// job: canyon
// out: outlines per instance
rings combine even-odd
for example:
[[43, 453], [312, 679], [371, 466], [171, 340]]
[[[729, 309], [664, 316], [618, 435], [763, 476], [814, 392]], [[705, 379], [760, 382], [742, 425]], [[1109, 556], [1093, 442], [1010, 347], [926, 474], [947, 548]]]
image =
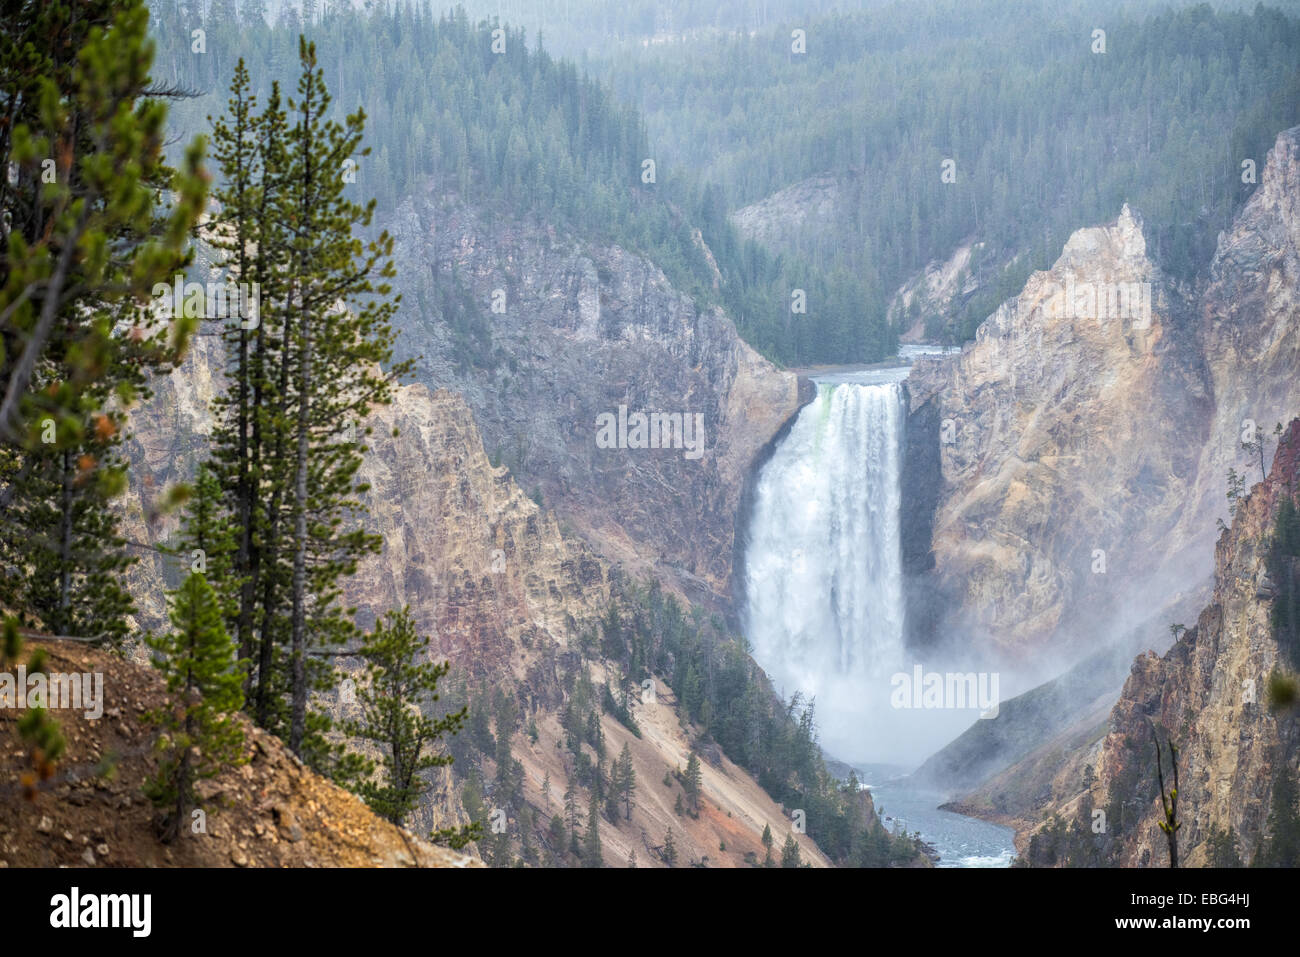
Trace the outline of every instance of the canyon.
[[[406, 198], [390, 223], [404, 303], [398, 319], [398, 357], [414, 359], [417, 379], [373, 415], [374, 439], [363, 472], [371, 516], [385, 551], [362, 565], [347, 594], [363, 626], [389, 608], [409, 604], [437, 652], [473, 678], [501, 682], [538, 718], [539, 737], [522, 752], [531, 807], [546, 808], [540, 780], [563, 772], [549, 757], [560, 742], [558, 662], [581, 632], [594, 627], [620, 583], [652, 579], [692, 603], [736, 620], [743, 589], [738, 579], [757, 474], [815, 392], [808, 379], [775, 368], [742, 341], [722, 309], [697, 306], [647, 260], [621, 247], [583, 241], [536, 221], [497, 217], [446, 194]], [[1256, 191], [1220, 244], [1207, 283], [1189, 286], [1163, 275], [1148, 254], [1140, 213], [1125, 206], [1112, 224], [1076, 231], [1055, 264], [995, 311], [958, 355], [919, 359], [902, 388], [907, 416], [899, 507], [907, 646], [936, 671], [966, 671], [973, 662], [1012, 674], [1014, 695], [1107, 651], [1107, 667], [1067, 695], [1069, 706], [1056, 722], [1019, 734], [1013, 697], [994, 741], [979, 741], [932, 778], [954, 792], [975, 787], [1118, 696], [1127, 658], [1211, 594], [1211, 548], [1229, 464], [1242, 465], [1241, 438], [1248, 422], [1263, 432], [1300, 410], [1294, 295], [1300, 282], [1297, 129], [1279, 135]], [[206, 338], [138, 415], [129, 453], [141, 467], [127, 496], [128, 536], [146, 547], [174, 532], [174, 519], [149, 520], [158, 491], [192, 473], [198, 441], [211, 427], [205, 403], [220, 388], [219, 361]], [[619, 450], [597, 442], [599, 416], [620, 407], [703, 416], [709, 443], [698, 462], [673, 449]], [[745, 836], [717, 842], [754, 852], [757, 830], [786, 816], [744, 773], [717, 754], [714, 794], [733, 822], [742, 811]], [[1059, 292], [1072, 285], [1110, 288], [1149, 283], [1150, 315], [1115, 318], [1059, 309]], [[608, 716], [601, 720], [609, 740], [637, 745], [640, 774], [677, 767], [690, 745], [689, 721], [677, 715], [647, 754]], [[130, 575], [142, 625], [162, 623], [165, 562], [146, 548]], [[422, 827], [463, 821], [454, 776], [446, 775], [419, 814]], [[957, 268], [939, 268], [913, 286], [950, 297]], [[716, 862], [715, 829], [686, 835], [689, 854]], [[646, 833], [672, 823], [652, 816]], [[621, 841], [608, 854], [636, 852]], [[743, 796], [722, 786], [740, 780]]]

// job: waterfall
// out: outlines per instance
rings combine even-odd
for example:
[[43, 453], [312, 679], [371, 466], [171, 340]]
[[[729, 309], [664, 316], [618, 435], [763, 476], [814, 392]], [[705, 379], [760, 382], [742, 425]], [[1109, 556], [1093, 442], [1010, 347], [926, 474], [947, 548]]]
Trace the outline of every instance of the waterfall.
[[898, 750], [889, 733], [901, 716], [889, 710], [890, 677], [904, 666], [904, 602], [900, 534], [900, 470], [905, 416], [903, 390], [898, 380], [869, 384], [850, 382], [820, 384], [816, 399], [806, 406], [758, 476], [745, 559], [746, 631], [756, 659], [786, 698], [797, 691], [814, 700], [823, 743], [831, 753], [844, 759], [884, 759]]

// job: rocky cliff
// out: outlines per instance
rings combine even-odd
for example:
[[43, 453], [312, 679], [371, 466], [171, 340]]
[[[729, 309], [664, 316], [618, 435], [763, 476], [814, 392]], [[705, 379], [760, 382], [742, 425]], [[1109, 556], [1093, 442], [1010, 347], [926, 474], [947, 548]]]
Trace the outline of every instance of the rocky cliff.
[[[1209, 599], [1213, 540], [1227, 511], [1228, 469], [1258, 480], [1261, 448], [1246, 450], [1242, 441], [1259, 440], [1266, 461], [1274, 446], [1273, 426], [1300, 413], [1300, 343], [1296, 297], [1299, 280], [1300, 127], [1280, 134], [1266, 161], [1260, 185], [1219, 243], [1208, 277], [1199, 285], [1179, 286], [1160, 274], [1148, 257], [1139, 215], [1126, 207], [1112, 226], [1076, 232], [1051, 270], [1031, 276], [1023, 292], [992, 314], [960, 356], [920, 361], [909, 382], [910, 407], [904, 505], [908, 520], [909, 624], [920, 647], [943, 647], [947, 638], [990, 649], [1012, 669], [1091, 661], [1097, 653], [1167, 647], [1169, 623], [1187, 619]], [[1071, 696], [1076, 712], [1032, 729], [977, 729], [930, 762], [930, 772], [948, 768], [946, 785], [970, 789], [984, 776], [1054, 745], [1052, 728], [1078, 739], [1104, 677], [1116, 696], [1124, 678], [1108, 666], [1090, 669], [1087, 695]], [[979, 790], [998, 788], [1010, 813], [1020, 813], [1048, 793], [1037, 784], [1027, 805], [1008, 796], [1023, 790], [1004, 775]], [[1123, 310], [1125, 289], [1138, 284], [1137, 310]], [[1149, 314], [1144, 309], [1141, 283], [1150, 283]]]
[[[1163, 657], [1151, 652], [1138, 658], [1101, 734], [1082, 737], [1057, 763], [1050, 798], [1036, 812], [1043, 824], [1023, 828], [1030, 863], [1103, 863], [1130, 866], [1167, 865], [1167, 842], [1157, 823], [1161, 815], [1155, 776], [1154, 732], [1178, 745], [1180, 860], [1190, 866], [1206, 865], [1212, 831], [1229, 834], [1242, 861], [1250, 864], [1265, 840], [1273, 786], [1279, 775], [1298, 774], [1300, 729], [1294, 708], [1269, 699], [1273, 675], [1293, 671], [1294, 663], [1281, 645], [1272, 615], [1274, 603], [1297, 587], [1295, 558], [1278, 563], [1273, 555], [1275, 521], [1282, 499], [1294, 496], [1300, 474], [1300, 420], [1296, 420], [1283, 438], [1268, 477], [1238, 503], [1231, 528], [1222, 532], [1214, 551], [1213, 599]], [[1095, 811], [1104, 811], [1105, 830], [1095, 833], [1092, 823]], [[1165, 748], [1165, 775], [1171, 776]]]
[[[674, 591], [720, 609], [729, 597], [735, 520], [745, 477], [757, 454], [800, 405], [796, 376], [777, 370], [740, 340], [730, 319], [716, 307], [702, 307], [673, 287], [653, 263], [621, 247], [581, 241], [554, 228], [466, 206], [452, 197], [417, 196], [404, 201], [390, 227], [397, 241], [398, 286], [404, 297], [398, 346], [401, 356], [416, 358], [419, 381], [450, 387], [464, 396], [494, 460], [508, 465], [522, 488], [540, 498], [606, 558], [637, 577], [653, 573]], [[636, 439], [598, 442], [598, 416], [620, 417], [620, 406], [630, 420], [634, 413], [681, 413], [685, 424], [701, 423], [702, 454], [689, 452], [675, 436], [670, 448], [636, 448]]]
[[[534, 847], [575, 771], [563, 744], [564, 671], [589, 666], [594, 681], [605, 682], [600, 666], [578, 664], [577, 640], [597, 626], [621, 573], [593, 551], [574, 530], [525, 494], [505, 467], [491, 464], [468, 403], [456, 393], [415, 383], [398, 389], [393, 403], [372, 413], [370, 447], [359, 477], [367, 484], [368, 528], [382, 536], [382, 551], [362, 561], [344, 591], [364, 628], [389, 609], [408, 605], [422, 633], [431, 635], [431, 657], [451, 662], [453, 685], [507, 694], [537, 733], [535, 739], [521, 726], [509, 735], [511, 758], [522, 767], [521, 796], [529, 821], [513, 813], [502, 822], [513, 837], [527, 828]], [[672, 688], [660, 679], [654, 705], [634, 705], [642, 736], [633, 735], [609, 713], [600, 715], [601, 729], [614, 755], [628, 742], [640, 785], [631, 818], [615, 827], [602, 817], [603, 856], [609, 865], [663, 866], [666, 835], [672, 832], [680, 862], [737, 867], [765, 853], [759, 838], [767, 825], [780, 842], [790, 830], [788, 816], [749, 775], [714, 748], [703, 748], [703, 801], [699, 818], [674, 814], [680, 783], [661, 784], [665, 776], [682, 768], [699, 734], [683, 716]], [[168, 483], [189, 478], [211, 424], [206, 404], [221, 386], [218, 340], [199, 338], [183, 366], [157, 383], [156, 396], [133, 417], [132, 484], [126, 499], [126, 534], [145, 547], [166, 540], [175, 529], [175, 515], [148, 522]], [[489, 782], [497, 775], [497, 757], [465, 748], [457, 765], [431, 775], [431, 789], [410, 821], [415, 833], [469, 822], [461, 797], [471, 764]], [[141, 627], [164, 627], [165, 588], [180, 578], [163, 555], [141, 546], [142, 562], [129, 572]], [[804, 860], [818, 866], [829, 863], [811, 840], [798, 835]], [[349, 711], [337, 693], [326, 693], [317, 704], [338, 717]], [[342, 676], [358, 672], [356, 658], [336, 658]], [[491, 710], [491, 697], [473, 697], [470, 708]]]
[[959, 612], [946, 625], [1016, 661], [1053, 650], [1101, 645], [1109, 637], [1094, 630], [1099, 621], [1114, 629], [1123, 612], [1122, 589], [1159, 569], [1169, 530], [1178, 522], [1211, 411], [1201, 361], [1190, 334], [1191, 305], [1148, 259], [1140, 219], [1126, 206], [1113, 225], [1076, 231], [1050, 271], [1032, 274], [1023, 291], [988, 318], [958, 357], [919, 361], [908, 382], [911, 415], [937, 419], [943, 484], [934, 518], [933, 546], [938, 591], [950, 595]]

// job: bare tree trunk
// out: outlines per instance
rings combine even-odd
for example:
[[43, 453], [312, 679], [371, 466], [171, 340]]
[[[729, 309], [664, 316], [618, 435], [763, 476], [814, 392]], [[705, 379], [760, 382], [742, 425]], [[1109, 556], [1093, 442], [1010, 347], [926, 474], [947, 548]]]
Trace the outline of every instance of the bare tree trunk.
[[296, 464], [294, 495], [294, 550], [292, 588], [292, 708], [289, 747], [299, 755], [305, 730], [306, 693], [305, 634], [306, 629], [305, 616], [307, 525], [307, 467], [308, 463], [310, 398], [312, 385], [312, 354], [311, 321], [305, 314], [302, 321], [300, 359], [300, 392], [298, 406]]

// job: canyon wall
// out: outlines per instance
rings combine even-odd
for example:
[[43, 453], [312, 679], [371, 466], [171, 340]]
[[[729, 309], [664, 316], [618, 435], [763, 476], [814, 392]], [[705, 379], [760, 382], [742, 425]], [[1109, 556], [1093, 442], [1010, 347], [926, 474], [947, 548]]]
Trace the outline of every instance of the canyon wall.
[[[657, 575], [677, 591], [722, 605], [728, 588], [737, 511], [751, 463], [799, 405], [796, 376], [777, 371], [739, 340], [728, 317], [714, 309], [699, 311], [647, 261], [610, 247], [590, 259], [571, 243], [561, 251], [543, 234], [489, 227], [462, 209], [458, 239], [437, 228], [428, 242], [451, 259], [438, 289], [467, 291], [476, 275], [484, 285], [482, 313], [492, 316], [491, 350], [466, 360], [465, 341], [452, 325], [418, 310], [419, 290], [410, 288], [398, 323], [400, 351], [416, 358], [420, 380], [442, 376], [464, 392], [409, 382], [397, 390], [391, 405], [375, 409], [360, 481], [368, 484], [366, 527], [382, 537], [379, 555], [366, 556], [345, 585], [344, 598], [368, 629], [383, 612], [408, 605], [421, 633], [431, 636], [430, 658], [450, 661], [454, 682], [510, 694], [536, 735], [518, 729], [510, 737], [512, 759], [521, 763], [523, 804], [533, 825], [544, 827], [573, 772], [561, 719], [566, 695], [562, 672], [579, 660], [577, 640], [596, 628], [619, 579]], [[759, 838], [766, 826], [781, 841], [790, 830], [787, 813], [750, 776], [708, 743], [702, 744], [702, 808], [699, 818], [673, 812], [680, 785], [659, 783], [683, 766], [699, 735], [663, 681], [653, 705], [633, 704], [642, 736], [635, 736], [609, 714], [600, 715], [601, 729], [615, 754], [627, 742], [641, 786], [631, 818], [617, 827], [602, 819], [605, 862], [663, 866], [666, 836], [672, 832], [681, 863], [738, 866], [765, 853]], [[170, 486], [191, 480], [212, 431], [211, 400], [224, 388], [222, 346], [214, 334], [196, 336], [183, 366], [154, 381], [155, 395], [134, 412], [126, 451], [134, 466], [123, 503], [124, 531], [141, 560], [126, 573], [141, 628], [167, 628], [166, 588], [176, 586], [185, 569], [155, 546], [175, 541], [179, 517], [158, 508]], [[624, 404], [632, 411], [699, 411], [705, 417], [705, 455], [688, 459], [682, 449], [597, 449], [595, 418]], [[467, 823], [462, 790], [468, 765], [430, 773], [431, 788], [410, 821], [415, 832]], [[317, 704], [335, 717], [356, 716], [336, 692], [326, 692]], [[494, 283], [511, 288], [505, 313], [488, 312]], [[805, 861], [824, 866], [827, 860], [807, 836], [796, 835]], [[498, 767], [494, 756], [471, 754], [468, 759], [491, 781]], [[497, 428], [490, 458], [478, 425], [485, 420]], [[359, 672], [359, 662], [349, 656], [335, 659], [342, 675]], [[516, 835], [526, 823], [512, 813], [505, 825]], [[418, 266], [400, 257], [403, 276]]]
[[[958, 356], [919, 360], [908, 382], [912, 417], [936, 419], [943, 486], [933, 520], [936, 591], [949, 595], [957, 611], [945, 626], [1013, 661], [1106, 643], [1108, 636], [1094, 631], [1100, 622], [1113, 629], [1122, 612], [1123, 589], [1156, 571], [1170, 529], [1177, 523], [1209, 417], [1210, 400], [1192, 335], [1190, 305], [1148, 258], [1140, 220], [1126, 205], [1114, 225], [1076, 231], [1051, 270], [1033, 274], [1021, 294], [1000, 306]], [[1148, 297], [1131, 303], [1123, 299], [1136, 289]]]
[[[1061, 757], [1043, 783], [1050, 797], [1022, 818], [1018, 843], [1032, 864], [1164, 866], [1169, 862], [1156, 781], [1154, 733], [1178, 746], [1178, 802], [1180, 863], [1195, 867], [1209, 864], [1212, 831], [1229, 834], [1241, 859], [1249, 865], [1267, 838], [1272, 789], [1279, 775], [1295, 776], [1300, 769], [1299, 732], [1294, 705], [1271, 700], [1269, 687], [1275, 673], [1293, 670], [1272, 618], [1274, 603], [1297, 589], [1295, 558], [1277, 560], [1271, 554], [1276, 516], [1283, 497], [1294, 496], [1300, 474], [1300, 419], [1291, 423], [1267, 478], [1238, 503], [1231, 527], [1222, 533], [1214, 549], [1214, 586], [1211, 601], [1163, 657], [1150, 652], [1134, 661], [1123, 691], [1098, 733], [1078, 734], [1058, 751]], [[1095, 811], [1104, 811], [1105, 829], [1098, 833], [1092, 826]], [[1172, 787], [1168, 746], [1164, 750], [1166, 787]]]
[[[941, 476], [933, 520], [933, 572], [916, 565], [912, 586], [917, 612], [935, 622], [930, 640], [951, 636], [989, 648], [1014, 665], [1044, 658], [1077, 660], [1140, 627], [1148, 631], [1147, 643], [1163, 647], [1156, 630], [1164, 611], [1208, 594], [1211, 550], [1218, 519], [1226, 516], [1227, 468], [1260, 477], [1258, 458], [1240, 447], [1243, 439], [1263, 436], [1266, 457], [1271, 454], [1274, 426], [1300, 413], [1300, 340], [1296, 299], [1300, 283], [1300, 169], [1300, 128], [1281, 133], [1264, 166], [1260, 184], [1220, 243], [1206, 282], [1190, 287], [1172, 282], [1150, 261], [1139, 215], [1126, 206], [1112, 225], [1076, 231], [1051, 270], [1033, 274], [1022, 291], [988, 318], [959, 356], [920, 360], [908, 382], [912, 418], [926, 427], [909, 433], [909, 443], [938, 441]], [[924, 449], [908, 451], [918, 467], [904, 484], [923, 491], [935, 481]], [[1149, 306], [1125, 312], [1125, 290], [1149, 283]]]
[[[736, 519], [745, 478], [761, 450], [800, 406], [797, 376], [774, 368], [741, 340], [728, 316], [676, 290], [654, 263], [621, 247], [582, 242], [552, 227], [490, 214], [449, 197], [423, 196], [405, 199], [389, 227], [396, 240], [397, 284], [405, 299], [397, 321], [399, 357], [415, 358], [418, 381], [450, 388], [464, 395], [494, 461], [506, 463], [521, 486], [541, 500], [606, 558], [637, 578], [653, 575], [677, 593], [720, 610], [729, 604]], [[702, 416], [704, 449], [699, 458], [681, 448], [602, 448], [597, 445], [597, 416], [638, 411]]]

